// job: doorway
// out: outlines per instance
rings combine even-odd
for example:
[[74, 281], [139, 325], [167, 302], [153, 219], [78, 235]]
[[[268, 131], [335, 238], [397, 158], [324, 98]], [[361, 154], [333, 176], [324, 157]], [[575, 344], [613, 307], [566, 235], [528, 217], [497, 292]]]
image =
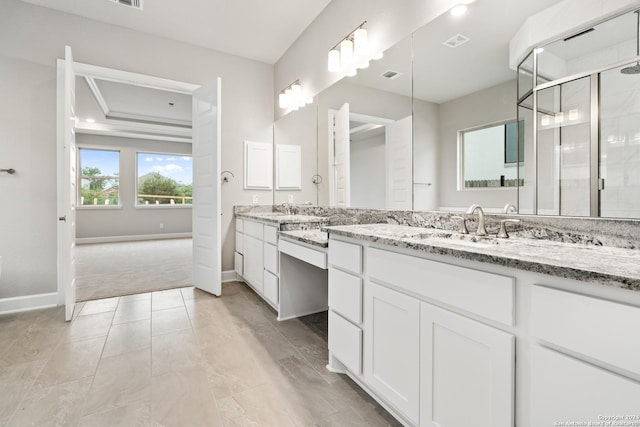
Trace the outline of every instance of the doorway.
[[[74, 62], [71, 52], [71, 48], [67, 46], [65, 50], [65, 59], [58, 61], [58, 202], [59, 214], [58, 241], [59, 265], [58, 288], [59, 300], [66, 305], [66, 320], [71, 319], [76, 298], [75, 252], [76, 240], [76, 208], [78, 203], [76, 149], [76, 134], [79, 130], [76, 111], [76, 76], [87, 76], [112, 82], [126, 83], [141, 87], [187, 94], [193, 97], [192, 107], [193, 127], [192, 133], [193, 181], [192, 227], [193, 245], [193, 286], [215, 295], [221, 295], [221, 283], [220, 178], [220, 92], [221, 82], [219, 78], [212, 84], [201, 86]], [[118, 131], [121, 136], [140, 136], [140, 123], [122, 125]]]

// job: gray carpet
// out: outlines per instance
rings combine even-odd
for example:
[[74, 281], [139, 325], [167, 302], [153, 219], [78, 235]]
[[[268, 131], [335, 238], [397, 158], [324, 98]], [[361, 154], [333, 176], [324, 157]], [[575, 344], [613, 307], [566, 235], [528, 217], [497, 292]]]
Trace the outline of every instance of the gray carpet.
[[76, 273], [77, 301], [83, 301], [188, 286], [192, 284], [192, 239], [174, 239], [78, 245], [76, 247]]

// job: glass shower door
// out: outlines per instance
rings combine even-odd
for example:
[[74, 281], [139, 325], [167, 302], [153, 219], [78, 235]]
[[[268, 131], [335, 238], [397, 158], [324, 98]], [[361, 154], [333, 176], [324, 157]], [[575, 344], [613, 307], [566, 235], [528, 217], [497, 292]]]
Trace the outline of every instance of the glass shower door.
[[625, 67], [620, 67], [600, 73], [600, 217], [636, 218], [640, 217], [640, 75], [631, 75], [623, 74], [619, 71]]

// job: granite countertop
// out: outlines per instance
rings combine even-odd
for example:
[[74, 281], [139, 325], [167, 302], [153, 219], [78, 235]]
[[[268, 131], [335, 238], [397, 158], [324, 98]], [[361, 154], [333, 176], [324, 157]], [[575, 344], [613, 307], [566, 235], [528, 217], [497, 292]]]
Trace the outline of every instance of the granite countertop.
[[309, 223], [328, 224], [329, 222], [328, 218], [308, 215], [293, 215], [276, 212], [245, 212], [243, 213], [235, 213], [238, 218], [252, 219], [277, 224], [282, 224], [287, 223], [296, 224]]
[[640, 291], [640, 250], [594, 245], [515, 237], [507, 239], [499, 239], [494, 236], [482, 237], [471, 234], [465, 235], [450, 231], [390, 224], [363, 224], [343, 226], [323, 227], [322, 230], [332, 234], [414, 250], [426, 253], [445, 255], [565, 278]]
[[319, 229], [310, 229], [308, 230], [301, 230], [281, 231], [279, 232], [280, 236], [305, 243], [323, 248], [328, 248], [328, 233]]

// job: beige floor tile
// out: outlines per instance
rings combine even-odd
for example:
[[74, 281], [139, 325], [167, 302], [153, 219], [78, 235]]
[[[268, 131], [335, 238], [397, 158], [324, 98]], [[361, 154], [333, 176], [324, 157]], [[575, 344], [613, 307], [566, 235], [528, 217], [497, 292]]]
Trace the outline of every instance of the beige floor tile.
[[87, 301], [85, 302], [83, 307], [79, 314], [80, 316], [101, 313], [115, 311], [117, 307], [119, 301], [119, 297], [112, 297], [114, 298], [109, 298]]
[[102, 358], [97, 369], [91, 389], [87, 397], [83, 414], [87, 415], [129, 405], [136, 402], [149, 400], [151, 395], [151, 358], [150, 349], [143, 349], [115, 356]]
[[152, 335], [154, 336], [191, 328], [191, 323], [184, 306], [172, 308], [152, 312]]
[[40, 373], [47, 360], [38, 360], [9, 366], [0, 372], [0, 420], [9, 418], [12, 414]]
[[121, 296], [120, 299], [120, 303], [123, 303], [137, 301], [151, 301], [151, 292], [144, 292], [146, 293], [141, 293], [126, 295]]
[[5, 418], [7, 419], [0, 419], [0, 427], [6, 427], [8, 426], [9, 418]]
[[113, 321], [114, 325], [152, 318], [151, 317], [151, 299], [147, 300], [137, 300], [126, 302], [120, 302], [115, 313]]
[[331, 415], [323, 419], [314, 426], [321, 427], [369, 427], [368, 422], [358, 415], [353, 409], [350, 408]]
[[290, 416], [288, 412], [289, 401], [289, 397], [284, 394], [277, 388], [270, 384], [264, 384], [241, 393], [234, 396], [218, 400], [219, 409], [225, 426], [230, 425], [253, 425], [276, 426], [282, 427], [291, 426], [295, 426], [294, 420]]
[[83, 308], [84, 308], [85, 302], [76, 302], [74, 305], [74, 311], [72, 316], [72, 320], [76, 319], [80, 314]]
[[114, 311], [90, 315], [80, 316], [71, 322], [66, 329], [63, 339], [65, 341], [73, 341], [84, 340], [89, 338], [102, 337], [107, 335], [113, 319]]
[[154, 311], [183, 306], [184, 302], [180, 289], [171, 289], [169, 290], [153, 292], [152, 295], [152, 310]]
[[190, 328], [185, 330], [154, 336], [152, 340], [152, 372], [153, 376], [161, 375], [182, 370], [189, 370], [194, 368], [201, 367], [202, 359], [198, 343], [194, 334]]
[[200, 427], [213, 426], [223, 426], [214, 397], [208, 383], [204, 370], [200, 369], [192, 369], [158, 376], [152, 378], [152, 421], [162, 426], [196, 426]]
[[107, 337], [102, 357], [108, 357], [128, 352], [139, 349], [149, 348], [151, 345], [151, 319], [146, 319], [112, 326]]
[[34, 386], [28, 393], [9, 422], [8, 426], [36, 426], [40, 427], [53, 426], [69, 426], [76, 425], [81, 415], [82, 403], [91, 383], [91, 377], [79, 380], [63, 383], [48, 387]]
[[151, 426], [151, 405], [149, 401], [135, 403], [127, 406], [114, 408], [109, 410], [85, 416], [80, 420], [79, 427], [146, 427]]
[[331, 372], [326, 369], [328, 358], [328, 343], [322, 338], [312, 333], [306, 336], [293, 338], [290, 340], [293, 346], [298, 352], [315, 370], [327, 383], [331, 383], [340, 379], [340, 375]]
[[21, 335], [13, 341], [13, 344], [7, 347], [4, 353], [0, 350], [0, 355], [2, 355], [2, 362], [0, 362], [0, 367], [17, 363], [20, 363], [49, 358], [61, 340], [64, 333], [64, 329], [33, 329], [24, 331]]
[[104, 345], [106, 337], [101, 337], [78, 341], [61, 343], [47, 362], [35, 383], [43, 386], [67, 382], [87, 377], [94, 376]]

